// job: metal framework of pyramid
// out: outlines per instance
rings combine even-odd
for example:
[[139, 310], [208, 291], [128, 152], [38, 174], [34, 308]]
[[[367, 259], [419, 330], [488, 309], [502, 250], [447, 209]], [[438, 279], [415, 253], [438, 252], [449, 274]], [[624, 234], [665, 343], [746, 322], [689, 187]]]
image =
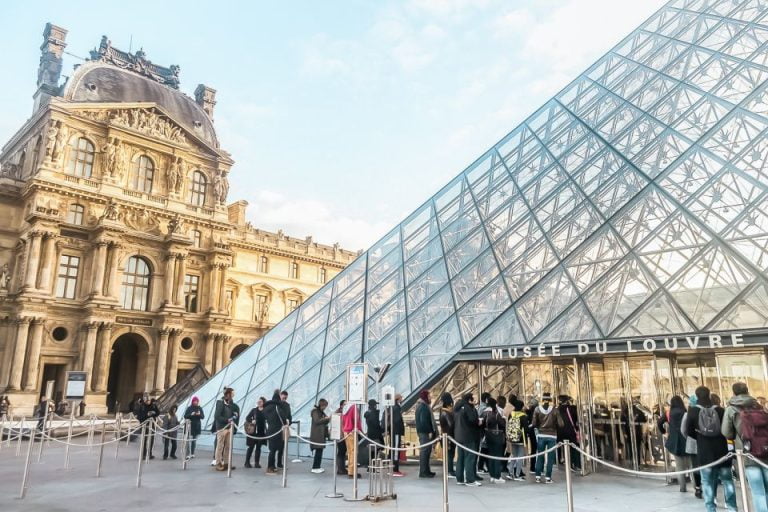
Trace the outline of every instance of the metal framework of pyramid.
[[549, 343], [768, 326], [768, 87], [768, 1], [679, 0], [670, 2], [492, 148], [196, 392], [209, 414], [224, 385], [233, 387], [245, 412], [275, 388], [288, 389], [295, 416], [305, 419], [316, 399], [322, 396], [334, 404], [343, 396], [345, 367], [349, 362], [393, 363], [384, 381], [407, 397], [435, 380], [465, 348]]

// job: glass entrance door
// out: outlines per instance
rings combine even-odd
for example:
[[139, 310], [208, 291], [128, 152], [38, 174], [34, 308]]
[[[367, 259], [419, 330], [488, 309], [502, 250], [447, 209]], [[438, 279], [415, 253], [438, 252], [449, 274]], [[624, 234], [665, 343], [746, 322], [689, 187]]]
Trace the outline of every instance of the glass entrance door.
[[720, 392], [724, 407], [732, 394], [732, 385], [736, 382], [743, 382], [747, 384], [751, 396], [764, 400], [768, 393], [768, 373], [765, 354], [761, 352], [753, 352], [751, 353], [717, 355], [717, 362], [721, 387]]

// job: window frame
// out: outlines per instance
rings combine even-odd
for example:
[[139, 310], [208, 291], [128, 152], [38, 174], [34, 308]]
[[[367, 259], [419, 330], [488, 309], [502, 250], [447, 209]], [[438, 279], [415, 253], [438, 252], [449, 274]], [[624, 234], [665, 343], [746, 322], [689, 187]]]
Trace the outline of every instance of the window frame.
[[260, 258], [260, 264], [259, 271], [266, 274], [269, 273], [269, 259], [266, 255], [262, 255]]
[[200, 293], [200, 275], [194, 274], [185, 274], [184, 279], [184, 303], [185, 311], [191, 313], [198, 313]]
[[[126, 261], [123, 272], [123, 277], [121, 285], [120, 303], [123, 309], [137, 311], [149, 311], [151, 302], [150, 297], [153, 274], [151, 263], [144, 257], [137, 255], [132, 255]], [[146, 273], [139, 274], [139, 263], [143, 264], [146, 269]], [[131, 266], [132, 262], [136, 262], [132, 271]], [[137, 295], [138, 290], [141, 294]]]
[[191, 174], [189, 182], [189, 188], [188, 201], [192, 206], [201, 207], [206, 206], [208, 179], [204, 173], [198, 169], [195, 169]]
[[93, 166], [95, 158], [95, 146], [90, 140], [82, 136], [71, 139], [69, 146], [69, 152], [65, 172], [70, 175], [85, 178], [91, 178], [93, 174]]
[[134, 191], [151, 194], [154, 183], [155, 171], [156, 168], [153, 160], [147, 154], [141, 154], [134, 161], [132, 165], [131, 172], [132, 173], [131, 184]]
[[298, 262], [294, 261], [293, 260], [290, 264], [289, 271], [289, 278], [294, 279], [299, 279], [300, 273], [299, 266]]
[[[69, 254], [60, 254], [59, 263], [57, 267], [56, 280], [56, 286], [54, 293], [56, 298], [67, 299], [73, 300], [77, 298], [77, 288], [79, 276], [79, 267], [81, 259], [80, 256]], [[71, 264], [74, 259], [76, 264]], [[62, 286], [64, 287], [60, 292]]]
[[321, 284], [325, 284], [327, 281], [327, 269], [324, 267], [320, 267], [318, 270], [318, 282]]
[[202, 234], [200, 230], [194, 229], [192, 230], [191, 230], [193, 246], [195, 248], [201, 248], [202, 246]]
[[[84, 222], [85, 207], [78, 203], [70, 203], [67, 213], [66, 222], [70, 224], [82, 226]], [[75, 210], [79, 209], [79, 211]]]

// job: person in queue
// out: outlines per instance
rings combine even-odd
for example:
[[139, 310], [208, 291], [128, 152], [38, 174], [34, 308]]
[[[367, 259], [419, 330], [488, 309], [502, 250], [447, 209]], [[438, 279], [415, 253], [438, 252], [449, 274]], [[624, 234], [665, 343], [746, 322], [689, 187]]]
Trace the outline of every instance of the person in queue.
[[[282, 437], [279, 433], [286, 424], [285, 409], [280, 394], [280, 390], [275, 390], [271, 399], [265, 403], [263, 412], [266, 420], [266, 436], [269, 437], [268, 441], [269, 455], [268, 453], [267, 467], [265, 473], [268, 475], [276, 475], [278, 466], [276, 459], [282, 450], [284, 442]], [[283, 467], [281, 462], [280, 467]]]
[[[384, 434], [381, 425], [380, 416], [378, 408], [378, 402], [374, 399], [370, 399], [368, 402], [368, 409], [364, 414], [364, 418], [366, 425], [367, 437], [378, 444], [383, 445], [384, 443]], [[376, 447], [375, 451], [377, 454], [381, 451], [381, 447]]]
[[[726, 438], [722, 433], [722, 424], [725, 411], [712, 403], [710, 390], [705, 386], [701, 386], [695, 389], [696, 404], [689, 407], [687, 419], [682, 431], [685, 435], [695, 439], [697, 445], [696, 466], [705, 466], [711, 464], [724, 457], [728, 454], [728, 446]], [[700, 469], [701, 477], [701, 485], [706, 512], [715, 512], [717, 508], [715, 502], [718, 483], [722, 483], [724, 489], [725, 501], [728, 510], [733, 512], [737, 510], [736, 496], [730, 460], [727, 459], [717, 465]]]
[[758, 400], [750, 396], [747, 384], [743, 382], [737, 382], [732, 385], [733, 396], [728, 402], [724, 415], [721, 427], [722, 434], [729, 440], [733, 441], [736, 448], [744, 451], [757, 459], [745, 458], [745, 473], [750, 489], [754, 506], [754, 512], [768, 512], [768, 468], [759, 464], [768, 464], [768, 413]]
[[[247, 436], [246, 443], [247, 448], [244, 468], [261, 468], [260, 462], [261, 448], [266, 444], [266, 440], [256, 438], [262, 438], [266, 436], [266, 419], [264, 413], [264, 405], [266, 401], [265, 397], [260, 397], [257, 401], [256, 405], [248, 414], [245, 420], [244, 429]], [[253, 456], [254, 464], [250, 464]]]
[[[479, 451], [482, 455], [478, 456], [477, 469], [478, 474], [487, 474], [488, 472], [487, 458], [485, 456], [488, 452], [487, 442], [484, 436], [484, 431], [481, 431], [480, 447]], [[490, 392], [482, 392], [480, 401], [477, 405], [478, 416], [482, 422], [485, 412], [488, 408], [488, 401], [491, 397]]]
[[458, 455], [456, 467], [456, 475], [457, 485], [476, 486], [483, 485], [478, 481], [477, 470], [477, 457], [475, 453], [478, 448], [481, 435], [480, 422], [472, 393], [466, 393], [453, 405], [455, 438], [458, 445]]
[[155, 436], [153, 423], [159, 415], [159, 410], [154, 400], [150, 398], [149, 394], [145, 393], [142, 398], [136, 409], [136, 416], [139, 422], [146, 427], [141, 431], [144, 438], [144, 443], [142, 457], [150, 460], [154, 459], [153, 450]]
[[[286, 425], [291, 425], [293, 420], [292, 419], [291, 405], [288, 401], [288, 391], [284, 390], [280, 392], [281, 407], [281, 411], [282, 417]], [[281, 443], [278, 450], [277, 457], [277, 468], [282, 470], [284, 458], [284, 445], [285, 444]]]
[[[455, 437], [455, 421], [453, 407], [454, 403], [453, 398], [450, 393], [444, 392], [441, 396], [441, 406], [439, 420], [441, 432], [451, 437]], [[454, 462], [456, 450], [456, 444], [449, 438], [448, 443], [447, 463], [448, 473], [448, 478], [456, 478], [454, 466]]]
[[311, 426], [310, 435], [311, 449], [314, 453], [311, 472], [316, 474], [323, 473], [324, 469], [321, 467], [323, 451], [326, 443], [330, 437], [329, 429], [330, 417], [325, 412], [329, 402], [325, 399], [321, 398], [311, 412]]
[[[345, 462], [346, 457], [347, 453], [347, 448], [346, 439], [342, 442], [336, 442], [336, 451], [337, 459], [336, 466], [335, 470], [337, 475], [346, 475], [347, 473]], [[345, 409], [346, 400], [341, 399], [339, 406], [334, 412], [336, 414], [342, 415]]]
[[558, 430], [564, 428], [564, 422], [558, 410], [553, 406], [552, 399], [550, 392], [545, 392], [542, 397], [542, 403], [535, 409], [532, 419], [532, 425], [536, 431], [537, 447], [537, 453], [540, 454], [536, 457], [535, 476], [536, 483], [540, 483], [546, 459], [546, 467], [544, 483], [552, 483], [552, 470], [556, 456], [556, 452], [541, 453], [556, 446]]
[[342, 415], [342, 431], [345, 436], [346, 451], [348, 460], [347, 467], [347, 474], [349, 478], [354, 478], [355, 474], [359, 478], [361, 475], [357, 473], [358, 455], [358, 447], [355, 441], [354, 431], [362, 432], [360, 414], [356, 404], [345, 404]]
[[[509, 412], [506, 416], [507, 438], [507, 453], [513, 458], [517, 458], [525, 456], [526, 452], [525, 439], [529, 422], [528, 417], [524, 410], [524, 405], [522, 401], [518, 400], [516, 396], [512, 395], [508, 403], [510, 405]], [[511, 460], [511, 465], [509, 468], [508, 479], [516, 481], [522, 481], [526, 478], [523, 470], [524, 464], [523, 459]]]
[[201, 433], [202, 429], [202, 421], [205, 417], [204, 411], [199, 404], [199, 399], [197, 396], [193, 396], [191, 403], [186, 409], [184, 413], [185, 420], [189, 421], [189, 428], [190, 450], [185, 459], [189, 460], [195, 458], [195, 454], [197, 439]]
[[235, 466], [229, 467], [230, 440], [230, 436], [235, 433], [240, 413], [239, 407], [234, 401], [234, 389], [227, 387], [224, 391], [222, 399], [218, 400], [216, 403], [214, 415], [214, 421], [216, 425], [216, 442], [217, 444], [215, 454], [216, 464], [215, 469], [218, 471], [224, 471], [228, 469], [235, 470]]
[[485, 439], [488, 449], [488, 455], [487, 464], [490, 482], [494, 484], [502, 484], [506, 481], [501, 478], [501, 472], [502, 462], [496, 457], [502, 457], [506, 446], [505, 421], [503, 415], [499, 410], [496, 399], [490, 397], [488, 400], [488, 406], [482, 418]]
[[[666, 435], [665, 446], [668, 452], [674, 459], [676, 471], [683, 471], [692, 468], [692, 457], [686, 453], [686, 437], [682, 432], [682, 419], [686, 412], [683, 399], [677, 394], [670, 399], [670, 405], [668, 410], [658, 419], [658, 427], [660, 431]], [[687, 475], [678, 475], [678, 480], [680, 492], [687, 492]]]
[[180, 424], [177, 414], [177, 406], [173, 404], [163, 419], [162, 427], [164, 431], [162, 436], [164, 449], [163, 452], [163, 460], [167, 460], [170, 455], [170, 459], [176, 459], [178, 428]]
[[430, 465], [430, 461], [433, 445], [423, 446], [436, 438], [438, 434], [438, 430], [436, 424], [431, 408], [431, 399], [429, 390], [425, 389], [419, 393], [419, 398], [416, 403], [415, 416], [416, 427], [419, 443], [422, 447], [419, 452], [419, 478], [432, 478], [437, 474], [431, 471]]
[[571, 444], [570, 449], [571, 469], [577, 472], [581, 470], [581, 455], [578, 450], [580, 439], [580, 432], [577, 409], [569, 395], [560, 395], [558, 398], [558, 411], [563, 421], [563, 428], [558, 430], [558, 442], [567, 441]]
[[[396, 448], [400, 448], [402, 443], [402, 439], [405, 434], [405, 426], [403, 418], [401, 405], [402, 401], [402, 394], [396, 393], [394, 399], [394, 405], [385, 409], [382, 420], [384, 433], [389, 434], [389, 438], [390, 446]], [[396, 450], [392, 450], [393, 472], [393, 477], [402, 477], [406, 474], [400, 471], [400, 456], [402, 452]], [[390, 422], [390, 413], [392, 417]]]

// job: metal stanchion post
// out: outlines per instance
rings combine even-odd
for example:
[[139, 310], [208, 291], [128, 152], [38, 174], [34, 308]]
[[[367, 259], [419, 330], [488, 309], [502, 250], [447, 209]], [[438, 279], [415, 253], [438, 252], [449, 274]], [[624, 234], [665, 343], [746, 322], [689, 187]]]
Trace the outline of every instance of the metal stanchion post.
[[101, 471], [103, 459], [103, 455], [105, 442], [106, 428], [106, 423], [102, 423], [102, 429], [101, 433], [99, 451], [99, 455], [97, 465], [96, 477], [99, 478], [101, 475]]
[[448, 460], [449, 448], [448, 443], [449, 443], [447, 434], [443, 432], [442, 437], [442, 465], [443, 473], [442, 477], [443, 483], [443, 506], [442, 508], [443, 512], [449, 512], [448, 491]]
[[2, 446], [4, 433], [5, 431], [6, 419], [7, 419], [5, 414], [2, 415], [2, 416], [0, 424], [0, 451], [2, 450]]
[[744, 457], [743, 449], [736, 449], [735, 451], [739, 476], [740, 492], [743, 504], [741, 509], [745, 512], [750, 512], [749, 497], [747, 487], [747, 478], [745, 470]]
[[92, 452], [93, 442], [93, 438], [95, 426], [95, 419], [94, 415], [91, 415], [89, 426], [88, 434], [87, 438], [88, 448], [89, 453]]
[[140, 439], [138, 457], [137, 477], [136, 482], [136, 486], [138, 489], [141, 485], [142, 467], [144, 456], [145, 438], [147, 433], [147, 429], [148, 425], [146, 423], [140, 426]]
[[187, 445], [188, 441], [188, 434], [189, 420], [185, 420], [183, 425], [182, 436], [181, 454], [182, 466], [182, 470], [186, 470], [187, 462], [187, 455], [188, 449]]
[[[353, 492], [352, 497], [346, 497], [344, 501], [361, 501], [365, 500], [365, 497], [362, 498], [358, 497], [358, 467], [357, 469], [359, 445], [358, 442], [358, 437], [357, 420], [355, 423], [355, 428], [352, 433], [354, 446], [351, 454], [348, 450], [349, 463], [352, 467], [353, 475]], [[352, 406], [357, 408], [357, 405]]]
[[[26, 493], [29, 473], [29, 468], [33, 447], [35, 437], [34, 432], [30, 431], [29, 442], [25, 462], [23, 478], [19, 498], [22, 499], [24, 498]], [[21, 438], [21, 432], [20, 435]]]
[[338, 498], [343, 497], [343, 494], [337, 491], [337, 484], [338, 470], [337, 472], [338, 464], [338, 440], [334, 440], [333, 449], [334, 447], [333, 460], [333, 492], [324, 496], [327, 498]]
[[38, 452], [37, 461], [39, 464], [41, 461], [43, 451], [44, 442], [46, 435], [46, 428], [48, 424], [48, 416], [49, 410], [46, 402], [46, 405], [43, 417], [42, 427], [40, 435], [41, 436], [41, 440]]
[[69, 459], [70, 445], [72, 437], [74, 416], [74, 409], [70, 415], [69, 423], [68, 428], [67, 442], [65, 446], [65, 463], [64, 468], [67, 469], [69, 468]]
[[[115, 440], [115, 460], [119, 459], [118, 458], [120, 442], [120, 437], [122, 433], [122, 413], [118, 413], [117, 417], [116, 428], [116, 432], [114, 442]], [[130, 432], [130, 424], [128, 430]]]
[[289, 426], [285, 425], [283, 428], [283, 434], [284, 438], [283, 443], [283, 461], [282, 487], [285, 488], [287, 484], [287, 467], [288, 453], [289, 431]]
[[[563, 449], [564, 453], [564, 459], [566, 483], [567, 512], [573, 512], [574, 510], [572, 480], [571, 457], [571, 443], [567, 440], [565, 440]], [[555, 452], [550, 452], [550, 454], [555, 454]]]
[[300, 443], [299, 438], [301, 434], [301, 422], [302, 421], [298, 420], [295, 422], [297, 426], [296, 449], [296, 458], [292, 460], [292, 463], [299, 463], [303, 462], [301, 458], [300, 457]]
[[228, 452], [227, 477], [231, 479], [232, 463], [233, 444], [234, 438], [234, 429], [235, 431], [234, 423], [231, 423], [229, 427], [229, 434], [228, 432], [229, 441]]
[[21, 423], [20, 421], [18, 432], [18, 441], [17, 445], [16, 456], [19, 456], [21, 451], [22, 440], [22, 436], [25, 420], [26, 422], [26, 417], [22, 415]]

